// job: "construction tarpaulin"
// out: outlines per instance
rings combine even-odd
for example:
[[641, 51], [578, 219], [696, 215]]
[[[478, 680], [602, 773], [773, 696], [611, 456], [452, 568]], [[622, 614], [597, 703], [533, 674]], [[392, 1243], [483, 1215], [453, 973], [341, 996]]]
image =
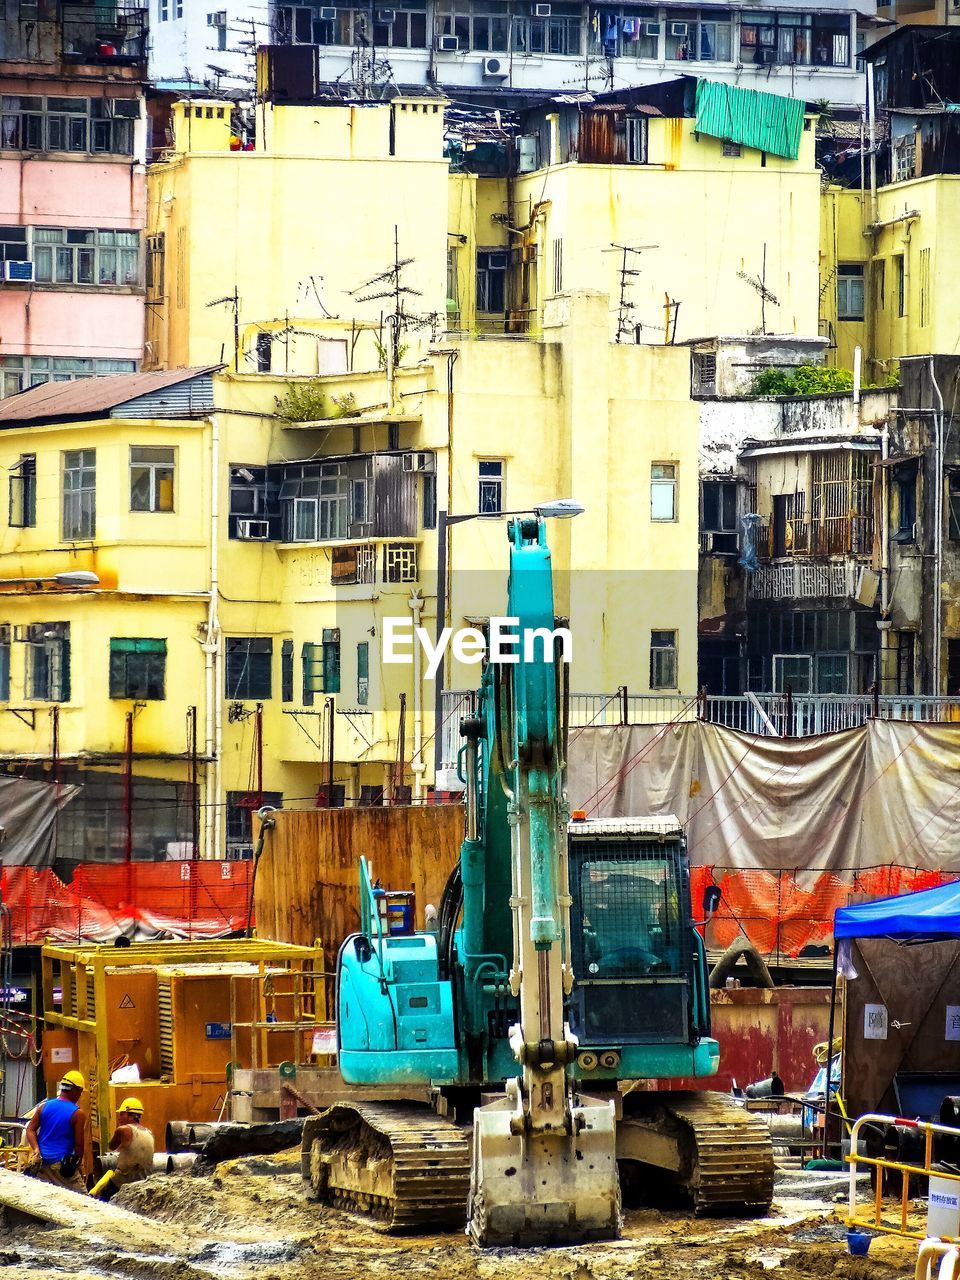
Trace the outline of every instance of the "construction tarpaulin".
[[5, 867], [0, 872], [0, 900], [8, 913], [10, 933], [14, 945], [38, 944], [48, 940], [109, 942], [121, 936], [140, 939], [167, 936], [190, 939], [217, 937], [247, 928], [252, 861], [191, 860], [156, 863], [84, 864], [78, 866], [70, 883], [62, 882], [51, 868]]
[[698, 79], [696, 90], [696, 132], [730, 141], [788, 159], [797, 160], [803, 128], [805, 104], [802, 100], [707, 80]]
[[960, 883], [953, 882], [918, 892], [840, 908], [835, 912], [834, 933], [836, 938], [856, 938], [881, 937], [900, 940], [929, 940], [960, 939]]
[[693, 863], [742, 869], [846, 871], [892, 864], [960, 875], [960, 726], [877, 720], [842, 732], [803, 739], [751, 735], [701, 721], [655, 726], [589, 727], [571, 733], [569, 788], [571, 805], [597, 817], [675, 814], [684, 822]]
[[51, 836], [57, 813], [79, 793], [80, 787], [35, 781], [4, 775], [0, 780], [0, 863], [4, 866], [48, 866], [54, 861]]

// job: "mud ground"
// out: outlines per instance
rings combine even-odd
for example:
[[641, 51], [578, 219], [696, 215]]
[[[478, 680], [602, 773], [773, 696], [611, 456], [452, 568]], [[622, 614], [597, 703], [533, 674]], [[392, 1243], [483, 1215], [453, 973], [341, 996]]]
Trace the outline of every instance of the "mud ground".
[[275, 1157], [237, 1160], [221, 1166], [213, 1176], [159, 1175], [122, 1191], [113, 1202], [170, 1227], [169, 1252], [118, 1250], [60, 1228], [7, 1220], [0, 1224], [0, 1280], [162, 1280], [347, 1280], [356, 1276], [380, 1280], [622, 1280], [670, 1280], [683, 1275], [705, 1280], [798, 1280], [802, 1277], [831, 1277], [837, 1280], [907, 1280], [913, 1275], [916, 1244], [891, 1237], [875, 1239], [867, 1259], [850, 1258], [834, 1197], [839, 1185], [811, 1185], [797, 1177], [781, 1183], [771, 1216], [754, 1221], [698, 1220], [682, 1209], [627, 1209], [622, 1241], [559, 1249], [477, 1251], [462, 1235], [399, 1237], [385, 1235], [359, 1221], [304, 1200], [295, 1151]]

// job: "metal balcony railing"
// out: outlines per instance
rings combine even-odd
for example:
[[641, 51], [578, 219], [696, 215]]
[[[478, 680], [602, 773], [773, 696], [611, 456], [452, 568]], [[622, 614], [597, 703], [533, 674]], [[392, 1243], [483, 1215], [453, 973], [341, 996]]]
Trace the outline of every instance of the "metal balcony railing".
[[[570, 722], [572, 734], [582, 728], [624, 725], [654, 725], [702, 720], [758, 736], [812, 736], [861, 726], [871, 718], [931, 723], [960, 722], [960, 698], [908, 695], [870, 695], [790, 694], [767, 692], [744, 695], [650, 694], [630, 694], [622, 689], [614, 693], [584, 693], [571, 695]], [[441, 731], [444, 767], [454, 768], [461, 743], [459, 728], [461, 719], [474, 711], [475, 693], [449, 690], [443, 694], [443, 720]]]

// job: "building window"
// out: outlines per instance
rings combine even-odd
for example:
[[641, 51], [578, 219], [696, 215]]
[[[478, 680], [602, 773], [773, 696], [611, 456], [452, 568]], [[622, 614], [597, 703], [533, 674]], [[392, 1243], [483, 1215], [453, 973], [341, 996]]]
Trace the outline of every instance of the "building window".
[[33, 227], [32, 241], [35, 278], [40, 282], [93, 286], [138, 286], [141, 282], [139, 258], [139, 233], [135, 231]]
[[21, 226], [1, 226], [0, 231], [0, 262], [24, 262], [29, 260], [30, 256], [28, 245], [28, 228]]
[[919, 254], [919, 324], [921, 328], [928, 326], [930, 322], [930, 248], [922, 248]]
[[106, 153], [132, 155], [134, 150], [134, 122], [141, 116], [139, 99], [3, 95], [0, 99], [0, 149], [80, 153]]
[[366, 706], [368, 702], [369, 692], [369, 642], [365, 641], [357, 644], [357, 705]]
[[322, 643], [304, 643], [302, 650], [303, 688], [303, 704], [308, 707], [313, 704], [314, 695], [318, 693], [331, 694], [340, 692], [340, 629], [324, 628]]
[[915, 694], [914, 661], [915, 635], [911, 632], [898, 632], [897, 661], [897, 694], [911, 695]]
[[363, 807], [382, 806], [384, 802], [384, 788], [380, 785], [371, 785], [363, 784], [360, 789], [360, 795], [359, 804]]
[[158, 0], [158, 20], [161, 22], [165, 22], [169, 20], [170, 13], [169, 8], [169, 0]]
[[109, 673], [109, 695], [111, 699], [164, 700], [165, 696], [166, 641], [162, 639], [112, 638], [110, 642]]
[[69, 541], [92, 539], [96, 533], [96, 471], [94, 450], [63, 452], [63, 494], [62, 531], [63, 539]]
[[426, 472], [421, 474], [422, 520], [422, 528], [427, 529], [435, 529], [437, 524], [437, 480], [435, 472]]
[[[737, 486], [735, 481], [711, 481], [705, 480], [702, 484], [702, 511], [701, 532], [717, 535], [713, 541], [713, 550], [736, 550], [737, 508]], [[731, 546], [718, 546], [718, 537], [731, 540]]]
[[267, 468], [263, 466], [234, 465], [230, 466], [230, 507], [228, 529], [230, 539], [261, 540], [280, 537], [280, 521], [278, 513], [279, 484], [270, 480]]
[[742, 155], [742, 148], [741, 144], [725, 139], [721, 141], [721, 153], [723, 157], [730, 158], [740, 158]]
[[403, 48], [426, 48], [426, 17], [425, 0], [400, 0], [391, 7], [314, 7], [306, 5], [285, 5], [277, 7], [273, 32], [274, 44], [307, 44], [351, 46], [367, 46]]
[[898, 254], [893, 257], [896, 278], [898, 317], [904, 317], [906, 313], [905, 274], [905, 258], [903, 254]]
[[627, 115], [625, 119], [626, 151], [626, 158], [628, 164], [646, 164], [648, 160], [648, 120], [647, 116]]
[[481, 313], [504, 315], [506, 307], [506, 281], [508, 262], [508, 252], [497, 249], [477, 249], [476, 281], [476, 310]]
[[839, 264], [837, 279], [837, 297], [838, 319], [863, 320], [865, 312], [864, 283], [864, 267], [859, 264]]
[[504, 499], [505, 465], [502, 460], [480, 460], [478, 468], [478, 512], [483, 515], [497, 515], [504, 511]]
[[418, 575], [418, 565], [417, 546], [408, 544], [386, 544], [384, 548], [383, 567], [383, 581], [387, 584], [416, 583]]
[[172, 512], [174, 508], [175, 449], [163, 447], [130, 447], [130, 510], [134, 512]]
[[226, 801], [226, 849], [228, 859], [253, 858], [253, 814], [262, 806], [270, 806], [276, 809], [282, 808], [283, 797], [281, 792], [265, 791], [261, 794], [250, 792], [227, 792]]
[[158, 301], [164, 299], [165, 275], [165, 236], [163, 232], [147, 236], [146, 241], [146, 286], [148, 298]]
[[715, 396], [717, 389], [717, 357], [715, 352], [693, 353], [693, 389], [694, 395]]
[[26, 647], [26, 679], [30, 697], [35, 700], [55, 702], [67, 702], [70, 698], [70, 624], [65, 622], [35, 624]]
[[950, 540], [960, 540], [960, 472], [954, 471], [948, 474], [949, 535]]
[[651, 467], [651, 483], [650, 487], [651, 507], [651, 520], [657, 522], [674, 522], [677, 518], [677, 464], [655, 463]]
[[740, 25], [740, 61], [746, 65], [792, 64], [843, 67], [851, 66], [850, 22], [848, 15], [787, 12], [761, 12], [755, 11], [742, 14]]
[[0, 701], [8, 701], [10, 696], [10, 677], [11, 629], [9, 624], [0, 625]]
[[15, 394], [30, 387], [51, 382], [64, 382], [84, 378], [136, 371], [136, 360], [126, 360], [38, 356], [0, 356], [0, 399]]
[[917, 472], [912, 468], [901, 469], [895, 474], [894, 485], [897, 504], [897, 524], [894, 539], [899, 542], [910, 542], [915, 540], [916, 532], [916, 492]]
[[270, 373], [272, 364], [272, 335], [268, 332], [259, 332], [256, 336], [256, 364], [258, 373]]
[[359, 457], [346, 461], [286, 465], [279, 494], [283, 520], [283, 537], [285, 541], [327, 541], [359, 536], [369, 533], [364, 527], [370, 506], [369, 491], [372, 481], [371, 458]]
[[225, 696], [227, 700], [250, 701], [266, 700], [272, 698], [272, 659], [273, 643], [271, 638], [251, 637], [228, 637], [225, 642]]
[[282, 640], [281, 653], [281, 701], [289, 704], [294, 698], [294, 645], [293, 640]]
[[670, 630], [656, 630], [651, 632], [650, 661], [650, 690], [677, 689], [677, 632]]
[[916, 133], [911, 133], [894, 141], [892, 146], [894, 181], [905, 181], [916, 177]]
[[36, 527], [36, 454], [21, 454], [18, 461], [11, 470], [9, 482], [9, 523], [12, 528]]
[[558, 294], [562, 292], [563, 284], [563, 242], [562, 238], [557, 238], [553, 240], [553, 285], [554, 293]]

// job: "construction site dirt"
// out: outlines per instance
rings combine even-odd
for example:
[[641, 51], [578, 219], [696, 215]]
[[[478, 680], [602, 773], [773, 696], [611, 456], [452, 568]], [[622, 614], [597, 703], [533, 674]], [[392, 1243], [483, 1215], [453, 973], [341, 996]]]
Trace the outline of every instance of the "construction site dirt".
[[[890, 1237], [875, 1238], [867, 1259], [847, 1255], [841, 1207], [833, 1202], [842, 1180], [796, 1177], [780, 1181], [772, 1215], [752, 1221], [697, 1219], [682, 1209], [626, 1209], [621, 1241], [553, 1249], [479, 1251], [462, 1235], [390, 1236], [359, 1220], [305, 1200], [295, 1150], [278, 1156], [241, 1159], [220, 1166], [212, 1176], [158, 1175], [122, 1190], [113, 1203], [141, 1217], [144, 1242], [138, 1244], [136, 1223], [127, 1226], [123, 1243], [98, 1237], [96, 1227], [82, 1231], [56, 1224], [49, 1226], [6, 1212], [0, 1237], [0, 1273], [30, 1280], [308, 1280], [345, 1280], [357, 1278], [421, 1280], [647, 1280], [689, 1275], [708, 1280], [798, 1280], [802, 1277], [836, 1277], [840, 1280], [895, 1280], [912, 1275], [916, 1244]], [[157, 1224], [169, 1229], [169, 1247], [157, 1250]]]

